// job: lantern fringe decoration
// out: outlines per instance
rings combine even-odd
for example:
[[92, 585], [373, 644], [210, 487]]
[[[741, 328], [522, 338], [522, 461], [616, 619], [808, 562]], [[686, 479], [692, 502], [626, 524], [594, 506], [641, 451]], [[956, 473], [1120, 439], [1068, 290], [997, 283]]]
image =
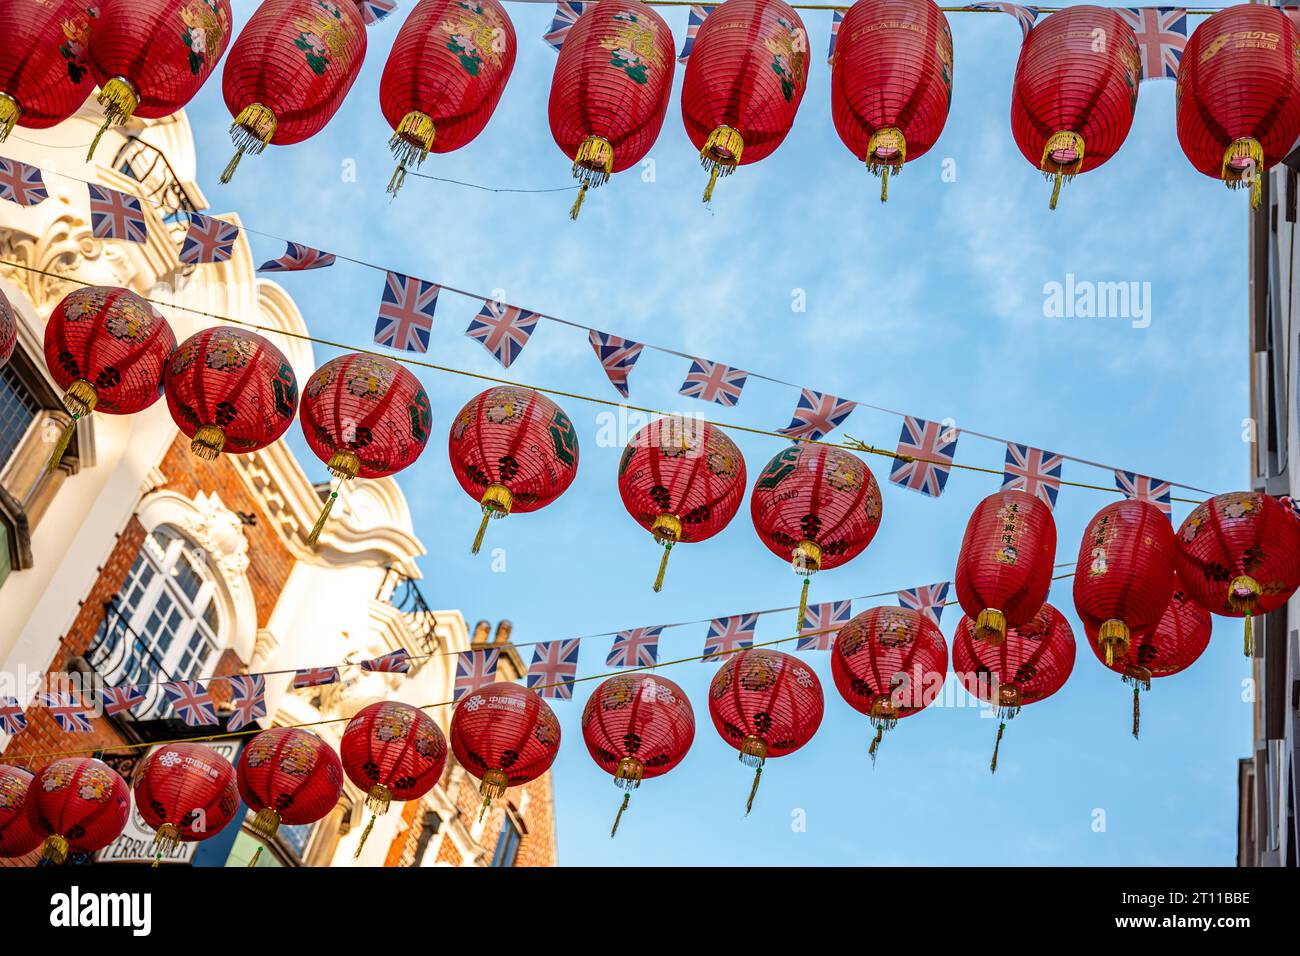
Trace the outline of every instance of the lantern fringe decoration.
[[41, 859], [60, 866], [66, 862], [69, 851], [68, 841], [61, 834], [51, 834], [45, 837], [41, 847]]
[[354, 451], [347, 449], [336, 450], [326, 466], [336, 478], [319, 516], [307, 538], [307, 545], [316, 545], [337, 499], [342, 484], [355, 478], [359, 474], [361, 464], [359, 457]]
[[812, 574], [816, 573], [821, 568], [822, 548], [813, 541], [803, 540], [793, 550], [791, 563], [796, 574], [803, 577], [801, 594], [796, 623], [796, 633], [802, 632], [808, 603], [808, 596]]
[[753, 803], [759, 788], [763, 767], [768, 754], [768, 746], [763, 740], [751, 735], [744, 738], [741, 744], [739, 759], [746, 766], [755, 768], [755, 775], [746, 805], [746, 816], [752, 811]]
[[701, 166], [710, 173], [709, 181], [704, 192], [702, 201], [707, 204], [711, 201], [713, 190], [718, 178], [733, 174], [740, 163], [744, 145], [743, 138], [739, 131], [731, 127], [723, 125], [712, 130], [700, 152]]
[[481, 781], [480, 792], [484, 797], [477, 820], [481, 822], [494, 799], [505, 794], [508, 786], [508, 779], [504, 771], [497, 769], [491, 769], [486, 772]]
[[1007, 626], [1004, 613], [997, 609], [988, 608], [980, 611], [976, 619], [975, 636], [991, 646], [1000, 645], [1005, 639]]
[[878, 750], [883, 740], [884, 729], [884, 725], [877, 725], [876, 732], [869, 745], [868, 754], [872, 761], [873, 769], [875, 764]]
[[220, 183], [225, 184], [230, 182], [244, 154], [256, 155], [261, 153], [275, 135], [279, 121], [270, 109], [258, 103], [253, 103], [241, 110], [230, 127], [230, 133], [237, 150], [220, 175]]
[[225, 433], [219, 426], [211, 425], [202, 425], [196, 431], [191, 441], [191, 452], [199, 458], [206, 461], [214, 461], [221, 453], [225, 445]]
[[625, 792], [611, 829], [610, 836], [611, 839], [615, 837], [623, 814], [628, 808], [630, 801], [630, 792]]
[[164, 854], [172, 851], [179, 845], [181, 836], [177, 826], [170, 823], [163, 823], [156, 829], [153, 844], [155, 855], [151, 867], [155, 868], [159, 866], [161, 858]]
[[1262, 191], [1261, 182], [1264, 169], [1264, 155], [1262, 146], [1259, 141], [1251, 137], [1243, 137], [1232, 142], [1224, 152], [1221, 177], [1229, 189], [1249, 188], [1251, 193], [1251, 209], [1257, 209], [1260, 203]]
[[6, 93], [0, 92], [0, 143], [5, 142], [21, 115], [21, 108], [15, 99]]
[[436, 131], [433, 119], [423, 112], [413, 110], [404, 115], [389, 142], [390, 150], [398, 164], [391, 177], [386, 190], [389, 195], [396, 196], [402, 185], [409, 169], [421, 166], [434, 145]]
[[382, 784], [376, 784], [368, 791], [365, 802], [366, 808], [371, 811], [371, 817], [363, 832], [354, 855], [354, 859], [359, 858], [376, 821], [378, 816], [387, 812], [392, 801], [392, 794], [388, 787]]
[[508, 487], [498, 483], [493, 483], [488, 486], [481, 500], [483, 516], [471, 548], [471, 554], [477, 555], [481, 547], [489, 521], [506, 517], [511, 511], [513, 504], [513, 496]]
[[891, 731], [898, 725], [898, 714], [892, 703], [888, 700], [877, 700], [871, 707], [869, 722], [877, 731], [867, 751], [874, 768], [879, 748], [883, 741], [884, 732]]
[[[263, 842], [271, 840], [277, 832], [281, 818], [277, 811], [269, 807], [265, 807], [257, 811], [249, 825], [255, 836]], [[247, 865], [248, 868], [256, 867], [260, 859], [264, 849], [263, 843], [259, 843], [258, 847]]]
[[1151, 685], [1151, 675], [1148, 670], [1138, 667], [1126, 669], [1122, 677], [1123, 682], [1133, 686], [1133, 710], [1132, 735], [1135, 740], [1139, 739], [1140, 727], [1140, 694], [1142, 690], [1150, 691]]
[[1116, 659], [1122, 658], [1127, 654], [1130, 644], [1130, 629], [1123, 621], [1115, 620], [1107, 620], [1101, 626], [1098, 632], [1098, 643], [1105, 651], [1105, 661], [1108, 667], [1113, 665]]
[[[888, 182], [891, 171], [896, 176], [900, 174], [906, 161], [906, 140], [902, 131], [895, 127], [886, 127], [876, 130], [871, 136], [868, 144], [867, 169], [871, 174], [881, 177], [881, 203], [887, 202], [888, 194]], [[896, 156], [889, 158], [879, 155], [881, 150], [895, 150]]]
[[1228, 602], [1233, 611], [1244, 612], [1244, 656], [1254, 657], [1254, 644], [1252, 624], [1253, 612], [1257, 601], [1262, 592], [1260, 584], [1250, 575], [1241, 575], [1234, 579], [1229, 586]]
[[97, 393], [90, 383], [82, 379], [71, 382], [63, 397], [63, 404], [71, 416], [71, 420], [64, 428], [56, 443], [46, 468], [46, 474], [54, 473], [68, 447], [74, 434], [78, 420], [92, 413], [98, 401]]
[[643, 777], [644, 771], [644, 764], [638, 759], [631, 757], [622, 757], [615, 771], [615, 785], [625, 791], [620, 807], [616, 815], [610, 834], [611, 840], [616, 834], [623, 814], [629, 806], [631, 791], [638, 788]]
[[578, 196], [570, 210], [570, 220], [577, 220], [588, 188], [596, 188], [607, 182], [613, 171], [614, 153], [611, 143], [602, 137], [590, 135], [579, 146], [572, 167], [573, 176], [580, 181], [581, 187]]
[[682, 522], [676, 515], [662, 514], [657, 516], [651, 529], [656, 541], [664, 547], [664, 552], [661, 559], [653, 587], [654, 593], [659, 593], [662, 589], [669, 558], [672, 548], [680, 538], [682, 531]]
[[1000, 745], [1006, 726], [1005, 720], [1000, 721], [995, 740], [995, 744], [990, 765], [990, 773], [996, 773], [997, 768]]
[[95, 97], [104, 108], [105, 118], [90, 144], [86, 159], [91, 161], [102, 136], [111, 126], [126, 123], [132, 116], [139, 103], [139, 95], [133, 84], [123, 77], [113, 77], [106, 82]]
[[[1049, 203], [1049, 209], [1056, 210], [1063, 181], [1069, 181], [1080, 172], [1084, 160], [1085, 146], [1082, 136], [1073, 131], [1063, 130], [1053, 134], [1044, 146], [1040, 167], [1047, 179], [1054, 179], [1053, 191]], [[1066, 162], [1058, 161], [1053, 155], [1058, 152], [1074, 153], [1073, 159]]]

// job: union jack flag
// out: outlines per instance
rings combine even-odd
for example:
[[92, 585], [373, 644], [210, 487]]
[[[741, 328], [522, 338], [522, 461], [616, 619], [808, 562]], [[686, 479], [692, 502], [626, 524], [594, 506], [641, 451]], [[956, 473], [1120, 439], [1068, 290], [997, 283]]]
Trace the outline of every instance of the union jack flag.
[[232, 257], [234, 244], [239, 235], [239, 228], [224, 221], [198, 213], [191, 212], [189, 227], [185, 236], [179, 256], [179, 261], [188, 264], [227, 262]]
[[483, 649], [457, 653], [457, 664], [453, 700], [458, 701], [467, 694], [483, 686], [495, 682], [496, 672], [500, 651], [496, 649], [487, 650]]
[[1141, 475], [1133, 472], [1116, 469], [1114, 473], [1116, 486], [1128, 499], [1148, 501], [1156, 505], [1161, 511], [1172, 519], [1171, 485], [1167, 482]]
[[1162, 78], [1177, 78], [1182, 55], [1188, 39], [1188, 26], [1187, 13], [1184, 8], [1164, 7], [1143, 7], [1139, 8], [1120, 8], [1115, 11], [1133, 27], [1138, 42], [1141, 67], [1141, 79]]
[[571, 700], [573, 693], [573, 680], [576, 676], [578, 661], [580, 640], [576, 638], [544, 642], [535, 645], [533, 657], [526, 679], [526, 686], [545, 698]]
[[897, 595], [900, 607], [915, 609], [929, 617], [935, 625], [939, 625], [943, 609], [949, 593], [951, 582], [944, 582], [900, 590]]
[[728, 407], [733, 407], [737, 405], [748, 376], [747, 372], [729, 367], [721, 363], [697, 359], [693, 359], [691, 367], [679, 391], [681, 395], [715, 403]]
[[267, 714], [265, 700], [265, 677], [259, 673], [255, 675], [238, 675], [227, 678], [232, 694], [231, 702], [233, 709], [227, 720], [227, 730], [236, 731], [248, 726], [258, 719], [265, 718]]
[[[850, 600], [809, 605], [805, 611], [802, 630], [819, 630], [845, 624], [852, 619]], [[838, 630], [797, 639], [795, 650], [830, 650], [839, 631]]]
[[383, 291], [373, 340], [378, 344], [399, 350], [422, 353], [427, 352], [440, 286], [420, 279], [389, 271]]
[[628, 379], [630, 372], [641, 354], [643, 345], [608, 333], [593, 330], [588, 334], [591, 344], [610, 382], [625, 399], [629, 396]]
[[758, 616], [756, 612], [711, 620], [705, 640], [704, 647], [704, 661], [714, 661], [724, 658], [733, 652], [752, 647]]
[[397, 5], [396, 0], [358, 0], [358, 8], [364, 23], [369, 27], [385, 19], [395, 10]]
[[503, 367], [508, 368], [519, 355], [527, 343], [539, 320], [539, 314], [501, 303], [487, 300], [480, 312], [473, 318], [465, 334], [479, 341]]
[[1279, 501], [1287, 508], [1289, 513], [1294, 517], [1300, 520], [1300, 501], [1292, 496], [1279, 496]]
[[87, 733], [92, 730], [91, 715], [80, 701], [73, 694], [41, 693], [38, 696], [40, 701], [52, 715], [60, 729], [66, 733]]
[[1053, 509], [1056, 503], [1060, 488], [1064, 458], [1060, 455], [1023, 445], [1008, 442], [1006, 452], [1002, 488], [1024, 491], [1040, 498]]
[[619, 632], [616, 636], [607, 659], [607, 665], [613, 667], [644, 667], [657, 663], [658, 643], [663, 626], [635, 628]]
[[562, 48], [569, 31], [582, 14], [588, 3], [584, 2], [557, 2], [553, 19], [549, 32], [544, 35], [544, 41], [558, 53]]
[[16, 160], [0, 157], [0, 198], [13, 202], [21, 206], [34, 206], [49, 197], [39, 168]]
[[1027, 37], [1034, 24], [1039, 13], [1038, 8], [1022, 6], [1016, 4], [1004, 2], [981, 2], [967, 5], [964, 9], [973, 10], [993, 10], [1005, 13], [1014, 17], [1022, 28], [1023, 37]]
[[944, 424], [907, 416], [904, 421], [896, 454], [903, 457], [895, 458], [889, 478], [890, 482], [932, 497], [940, 496], [950, 475], [959, 434], [958, 429]]
[[22, 732], [28, 726], [28, 720], [17, 698], [7, 696], [0, 698], [0, 731], [12, 736]]
[[145, 243], [147, 239], [147, 227], [140, 199], [111, 188], [88, 184], [92, 232], [94, 237], [104, 239], [117, 239], [137, 243]]
[[841, 425], [856, 407], [856, 403], [827, 394], [803, 388], [789, 427], [778, 429], [779, 433], [796, 439], [819, 440]]
[[218, 723], [214, 701], [205, 685], [197, 681], [175, 681], [162, 684], [164, 693], [176, 716], [190, 726], [214, 725]]
[[267, 261], [258, 268], [258, 272], [288, 272], [312, 270], [332, 266], [336, 261], [336, 255], [298, 243], [289, 241], [285, 252], [281, 257]]
[[403, 647], [389, 653], [376, 658], [360, 662], [360, 666], [364, 671], [386, 673], [407, 673], [410, 669], [410, 659], [408, 653]]
[[690, 9], [686, 37], [677, 59], [680, 64], [686, 62], [690, 55], [700, 27], [708, 16], [716, 9], [716, 5], [692, 5]]
[[308, 687], [326, 685], [338, 682], [340, 677], [338, 667], [323, 667], [302, 669], [295, 672], [292, 684], [293, 689], [300, 689]]
[[134, 686], [125, 686], [121, 687], [103, 687], [102, 692], [102, 702], [105, 715], [110, 716], [131, 712], [135, 706], [144, 701], [146, 695], [143, 688]]
[[830, 35], [827, 58], [828, 65], [833, 65], [838, 32], [844, 16], [842, 11], [837, 10], [833, 11]]

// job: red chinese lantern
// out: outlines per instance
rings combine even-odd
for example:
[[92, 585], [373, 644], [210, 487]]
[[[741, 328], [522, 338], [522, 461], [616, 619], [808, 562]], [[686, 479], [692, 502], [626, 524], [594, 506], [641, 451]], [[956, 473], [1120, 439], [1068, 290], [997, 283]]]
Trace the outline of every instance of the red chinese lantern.
[[461, 699], [453, 713], [450, 733], [452, 750], [458, 762], [470, 773], [481, 780], [480, 791], [484, 798], [479, 815], [480, 820], [495, 798], [503, 795], [508, 787], [523, 785], [545, 774], [557, 756], [561, 735], [560, 726], [552, 710], [538, 694], [514, 683], [496, 682], [478, 688]]
[[700, 26], [685, 71], [681, 102], [685, 129], [710, 177], [703, 198], [708, 203], [718, 177], [730, 175], [740, 165], [756, 162], [771, 154], [790, 133], [807, 81], [808, 38], [802, 21], [794, 9], [781, 0], [725, 0]]
[[168, 322], [144, 299], [127, 289], [106, 287], [84, 287], [69, 293], [52, 311], [45, 329], [44, 349], [47, 366], [57, 385], [64, 390], [63, 404], [73, 418], [56, 444], [48, 466], [51, 471], [57, 466], [70, 441], [77, 421], [96, 410], [110, 414], [133, 414], [148, 408], [161, 396], [164, 368], [176, 348], [176, 338]]
[[939, 628], [928, 615], [911, 608], [877, 607], [857, 615], [839, 631], [832, 648], [831, 660], [833, 680], [842, 697], [854, 709], [866, 715], [876, 732], [868, 750], [873, 762], [885, 732], [893, 729], [899, 720], [918, 712], [930, 704], [941, 691], [948, 667], [948, 649]]
[[335, 114], [360, 71], [366, 48], [365, 28], [355, 3], [326, 0], [265, 0], [254, 12], [233, 44], [223, 72], [223, 98], [234, 120], [230, 133], [238, 151], [221, 174], [221, 183], [229, 182], [244, 152], [257, 155], [268, 145], [293, 145], [318, 133]]
[[498, 0], [420, 0], [400, 29], [389, 54], [380, 82], [380, 102], [383, 113], [394, 133], [389, 145], [398, 164], [389, 182], [388, 193], [397, 194], [409, 169], [420, 166], [430, 152], [447, 153], [466, 145], [484, 130], [499, 101], [516, 62], [516, 40], [513, 24]]
[[[341, 761], [333, 749], [316, 735], [305, 730], [289, 727], [278, 727], [259, 733], [244, 748], [236, 768], [239, 793], [244, 803], [255, 813], [249, 827], [263, 841], [272, 840], [282, 822], [293, 827], [312, 824], [328, 815], [338, 803], [343, 785], [343, 773]], [[260, 845], [248, 866], [255, 866], [263, 851]]]
[[1084, 628], [1091, 646], [1099, 661], [1120, 675], [1124, 682], [1133, 686], [1133, 714], [1132, 733], [1135, 739], [1140, 735], [1140, 690], [1150, 691], [1152, 677], [1170, 676], [1189, 668], [1208, 647], [1212, 625], [1211, 614], [1183, 590], [1179, 580], [1179, 589], [1175, 591], [1161, 619], [1153, 629], [1134, 636], [1125, 654], [1108, 662], [1095, 630]]
[[72, 116], [85, 100], [93, 86], [86, 57], [92, 23], [100, 12], [93, 0], [7, 0], [0, 7], [0, 143], [5, 140], [16, 124], [31, 129], [49, 128]]
[[616, 834], [621, 816], [628, 806], [631, 790], [638, 788], [642, 780], [660, 776], [677, 766], [689, 750], [694, 738], [695, 726], [693, 709], [683, 690], [672, 681], [656, 675], [641, 673], [615, 675], [602, 683], [586, 702], [582, 719], [583, 736], [591, 756], [602, 769], [614, 776], [616, 785], [625, 792], [611, 831], [611, 838]]
[[1238, 492], [1219, 495], [1199, 504], [1184, 521], [1177, 534], [1178, 553], [1177, 572], [1184, 589], [1199, 605], [1216, 614], [1245, 618], [1245, 654], [1253, 657], [1254, 649], [1250, 618], [1255, 614], [1265, 614], [1283, 605], [1300, 585], [1300, 524], [1274, 497], [1258, 492]]
[[1001, 490], [986, 498], [977, 506], [968, 523], [958, 559], [955, 583], [956, 595], [964, 613], [975, 621], [976, 636], [993, 644], [1003, 641], [1007, 628], [1027, 624], [1046, 601], [1051, 582], [1056, 546], [1056, 531], [1051, 509], [1040, 497], [1018, 490]]
[[660, 592], [671, 548], [677, 543], [702, 541], [720, 532], [734, 517], [743, 498], [747, 474], [743, 458], [735, 443], [720, 429], [708, 423], [671, 416], [655, 420], [639, 430], [626, 447], [619, 464], [618, 485], [624, 505], [635, 520], [654, 535], [655, 541], [665, 547], [653, 589]]
[[770, 460], [758, 478], [751, 495], [751, 513], [755, 527], [764, 544], [777, 556], [789, 559], [796, 574], [804, 577], [796, 628], [801, 631], [805, 614], [810, 576], [817, 571], [838, 567], [860, 554], [868, 546], [880, 525], [882, 505], [878, 484], [866, 463], [847, 451], [824, 445], [799, 443], [784, 450]]
[[124, 123], [134, 116], [151, 119], [167, 116], [185, 107], [208, 78], [224, 52], [231, 35], [231, 13], [229, 0], [105, 0], [93, 27], [93, 37], [88, 58], [91, 74], [100, 88], [97, 98], [104, 109], [105, 120], [90, 146], [87, 159], [92, 157], [100, 138], [111, 125]]
[[588, 188], [599, 187], [613, 174], [633, 166], [646, 155], [659, 134], [667, 110], [675, 65], [673, 36], [667, 25], [655, 11], [637, 0], [605, 0], [587, 8], [570, 29], [560, 51], [550, 91], [549, 106], [550, 126], [556, 143], [573, 161], [573, 175], [582, 183], [579, 194], [569, 214], [576, 219]]
[[233, 327], [213, 327], [194, 334], [179, 346], [165, 368], [164, 387], [171, 415], [180, 430], [191, 439], [191, 452], [205, 460], [213, 460], [224, 451], [241, 455], [261, 449], [281, 437], [293, 420], [298, 400], [296, 377], [284, 354], [268, 340], [253, 332]]
[[1024, 40], [1017, 65], [1012, 95], [1011, 122], [1014, 138], [1026, 159], [1055, 181], [1049, 207], [1055, 210], [1063, 180], [1101, 166], [1119, 150], [1131, 127], [1138, 94], [1140, 63], [1137, 41], [1131, 26], [1113, 9], [1089, 5], [1065, 7], [1034, 27]]
[[0, 764], [0, 858], [14, 858], [26, 855], [41, 845], [42, 836], [33, 829], [25, 811], [25, 805], [33, 775], [25, 770], [6, 764]]
[[392, 800], [407, 801], [417, 799], [429, 791], [438, 782], [446, 763], [448, 745], [441, 729], [427, 713], [411, 705], [395, 701], [380, 701], [369, 705], [356, 714], [345, 728], [340, 744], [342, 766], [352, 783], [366, 792], [366, 804], [373, 814], [362, 835], [354, 856], [359, 857], [378, 815], [387, 812]]
[[535, 391], [514, 386], [499, 386], [484, 391], [471, 400], [454, 419], [449, 438], [449, 452], [453, 471], [462, 488], [480, 503], [484, 515], [472, 547], [472, 553], [478, 554], [489, 519], [501, 518], [513, 512], [530, 512], [540, 509], [562, 495], [575, 478], [578, 461], [578, 439], [572, 421], [552, 400]]
[[1181, 147], [1194, 167], [1208, 176], [1221, 179], [1231, 189], [1250, 187], [1252, 208], [1260, 204], [1262, 175], [1288, 155], [1300, 134], [1300, 76], [1296, 70], [1300, 52], [1300, 36], [1288, 15], [1272, 5], [1240, 4], [1213, 14], [1199, 25], [1187, 43], [1178, 72], [1176, 93], [1177, 133]]
[[766, 759], [791, 754], [807, 743], [817, 731], [823, 717], [824, 699], [820, 682], [814, 671], [793, 655], [774, 650], [750, 648], [738, 651], [725, 662], [711, 682], [709, 694], [709, 710], [715, 726], [724, 741], [739, 751], [739, 759], [745, 766], [755, 767], [755, 776], [746, 806], [746, 815], [751, 811]]
[[16, 346], [18, 326], [16, 314], [6, 296], [0, 290], [0, 367], [2, 367], [9, 361]]
[[213, 837], [228, 825], [240, 806], [234, 769], [228, 761], [210, 747], [195, 743], [177, 743], [160, 746], [146, 757], [141, 766], [134, 788], [136, 806], [142, 818], [155, 832], [156, 866], [164, 853], [169, 852], [183, 842], [197, 842]]
[[1176, 549], [1172, 527], [1167, 516], [1149, 501], [1121, 500], [1106, 506], [1093, 517], [1082, 536], [1074, 579], [1074, 602], [1086, 629], [1096, 633], [1109, 662], [1125, 654], [1132, 634], [1150, 629], [1160, 620], [1173, 592]]
[[[339, 483], [357, 478], [376, 478], [392, 475], [414, 463], [426, 446], [431, 424], [431, 411], [427, 394], [414, 375], [401, 364], [382, 356], [352, 353], [330, 360], [310, 376], [303, 391], [299, 418], [309, 447], [327, 466]], [[338, 496], [338, 485], [332, 488], [319, 518], [307, 541], [315, 543]]]
[[932, 0], [859, 0], [846, 12], [838, 34], [831, 77], [832, 118], [839, 136], [855, 157], [866, 164], [868, 171], [882, 178], [881, 201], [886, 201], [889, 175], [898, 175], [906, 162], [920, 157], [934, 145], [944, 128], [951, 100], [954, 71], [952, 35], [945, 15]]
[[25, 806], [29, 824], [43, 839], [42, 858], [57, 864], [65, 863], [69, 852], [90, 853], [100, 850], [119, 836], [125, 827], [130, 809], [130, 790], [119, 774], [97, 759], [81, 757], [68, 757], [56, 760], [42, 768], [31, 782]]
[[1060, 690], [1072, 672], [1076, 651], [1074, 634], [1065, 616], [1046, 602], [1031, 621], [1019, 627], [1009, 627], [1004, 641], [996, 646], [976, 639], [974, 622], [964, 616], [955, 631], [953, 647], [953, 667], [958, 678], [972, 695], [995, 706], [999, 723], [990, 770], [996, 772], [999, 747], [1007, 721], [1015, 717], [1022, 706], [1045, 699]]

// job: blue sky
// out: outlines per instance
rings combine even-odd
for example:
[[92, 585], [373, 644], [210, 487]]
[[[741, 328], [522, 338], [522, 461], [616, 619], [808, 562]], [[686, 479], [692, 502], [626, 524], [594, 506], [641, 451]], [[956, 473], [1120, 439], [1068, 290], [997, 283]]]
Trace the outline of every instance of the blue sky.
[[[1132, 133], [1114, 160], [1065, 186], [1058, 210], [1047, 211], [1050, 188], [1014, 147], [1007, 114], [1020, 30], [1007, 15], [952, 13], [956, 80], [948, 124], [936, 147], [891, 183], [889, 203], [835, 135], [829, 112], [828, 11], [804, 11], [813, 51], [808, 89], [791, 135], [773, 156], [719, 183], [711, 209], [699, 203], [705, 178], [680, 120], [681, 66], [649, 181], [631, 170], [589, 196], [577, 224], [566, 217], [573, 194], [498, 194], [412, 178], [394, 203], [383, 192], [392, 168], [377, 90], [385, 56], [409, 3], [370, 32], [366, 65], [337, 117], [311, 142], [246, 158], [229, 186], [216, 181], [231, 152], [218, 76], [191, 103], [201, 183], [216, 211], [236, 210], [251, 227], [505, 300], [825, 391], [1218, 491], [1247, 483], [1247, 198], [1193, 171], [1176, 144], [1172, 80], [1143, 83]], [[867, 758], [868, 724], [834, 692], [827, 653], [807, 654], [827, 691], [825, 722], [808, 747], [770, 763], [752, 816], [742, 815], [751, 777], [711, 727], [705, 692], [717, 665], [690, 663], [665, 669], [696, 705], [697, 741], [681, 767], [637, 791], [615, 841], [606, 836], [619, 794], [586, 753], [578, 722], [591, 682], [556, 707], [565, 738], [554, 772], [562, 864], [1223, 864], [1235, 860], [1236, 760], [1251, 747], [1239, 622], [1218, 621], [1209, 651], [1189, 673], [1157, 682], [1144, 703], [1143, 740], [1130, 738], [1128, 689], [1090, 655], [1063, 580], [1050, 599], [1069, 614], [1081, 642], [1072, 678], [1056, 697], [1028, 708], [1008, 727], [996, 776], [987, 770], [996, 724], [971, 706], [932, 707], [889, 734], [875, 770]], [[493, 524], [485, 549], [504, 548], [505, 571], [467, 553], [480, 513], [451, 476], [444, 440], [453, 415], [480, 387], [470, 379], [419, 371], [434, 405], [434, 436], [423, 458], [400, 478], [427, 547], [422, 588], [433, 606], [462, 608], [467, 620], [510, 618], [521, 643], [716, 616], [791, 603], [798, 580], [755, 536], [746, 504], [731, 526], [709, 542], [675, 551], [663, 594], [650, 591], [659, 549], [623, 510], [614, 481], [620, 447], [597, 444], [605, 407], [566, 399], [582, 443], [578, 479], [551, 508]], [[514, 73], [488, 130], [462, 151], [428, 159], [423, 172], [497, 187], [542, 188], [569, 184], [569, 163], [551, 139], [545, 107], [556, 54], [542, 42], [553, 8], [510, 2], [520, 48]], [[887, 484], [887, 459], [868, 460], [885, 489], [882, 530], [863, 557], [813, 580], [815, 602], [950, 579], [968, 513], [999, 484], [996, 476], [957, 471], [938, 501]], [[634, 403], [768, 429], [786, 425], [798, 391], [752, 379], [732, 411], [677, 396], [686, 362], [646, 351], [631, 376]], [[364, 345], [371, 337], [383, 275], [344, 262], [332, 270], [283, 278], [317, 335]], [[581, 332], [543, 322], [508, 378], [616, 399]], [[1044, 288], [1070, 273], [1082, 280], [1150, 282], [1150, 327], [1119, 319], [1044, 318]], [[481, 303], [443, 293], [429, 360], [494, 375], [501, 369], [463, 330]], [[1073, 561], [1085, 522], [1114, 495], [1064, 488], [1056, 513], [1060, 561]], [[884, 447], [897, 442], [898, 419], [859, 408], [842, 431]], [[777, 439], [735, 433], [753, 478], [782, 446]], [[665, 631], [663, 659], [699, 654], [704, 626]], [[1004, 447], [965, 435], [957, 460], [1000, 469]], [[608, 637], [584, 643], [579, 673], [603, 672]], [[792, 614], [761, 619], [759, 641], [785, 636]], [[1110, 473], [1067, 463], [1065, 478], [1110, 485]], [[662, 9], [680, 44], [688, 11]], [[252, 236], [256, 256], [279, 255], [277, 244]], [[297, 437], [295, 446], [314, 477], [326, 477]], [[234, 0], [237, 26], [253, 12], [252, 0]], [[942, 629], [950, 638], [960, 613], [950, 606]], [[807, 312], [791, 309], [797, 289], [806, 293]], [[955, 181], [941, 179], [944, 160], [955, 162]]]

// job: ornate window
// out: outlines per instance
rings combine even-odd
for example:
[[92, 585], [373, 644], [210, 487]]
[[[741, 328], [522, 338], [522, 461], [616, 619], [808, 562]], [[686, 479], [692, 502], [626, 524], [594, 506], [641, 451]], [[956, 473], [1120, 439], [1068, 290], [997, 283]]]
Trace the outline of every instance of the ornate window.
[[512, 814], [508, 813], [504, 817], [502, 827], [491, 863], [492, 867], [512, 867], [515, 863], [522, 838], [522, 833]]

